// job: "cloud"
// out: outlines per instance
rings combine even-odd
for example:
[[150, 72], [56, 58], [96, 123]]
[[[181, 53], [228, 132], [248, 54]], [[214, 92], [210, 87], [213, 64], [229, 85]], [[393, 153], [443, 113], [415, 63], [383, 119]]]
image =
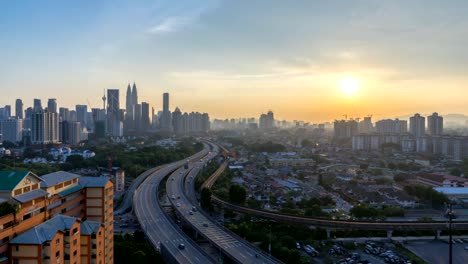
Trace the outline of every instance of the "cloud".
[[166, 18], [159, 23], [150, 28], [147, 32], [151, 34], [160, 34], [174, 32], [178, 31], [184, 28], [190, 24], [195, 20], [194, 17], [186, 16], [173, 16], [175, 17], [170, 17]]

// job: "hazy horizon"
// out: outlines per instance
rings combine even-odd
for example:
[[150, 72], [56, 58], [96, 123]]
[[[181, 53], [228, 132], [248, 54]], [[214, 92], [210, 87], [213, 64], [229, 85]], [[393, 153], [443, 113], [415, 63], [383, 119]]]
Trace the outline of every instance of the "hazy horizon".
[[[85, 104], [89, 101], [92, 107], [102, 107], [103, 89], [120, 88], [120, 105], [125, 106], [126, 85], [130, 82], [136, 81], [140, 101], [145, 101], [158, 110], [162, 108], [162, 92], [171, 93], [171, 110], [178, 106], [184, 111], [208, 112], [212, 118], [258, 117], [262, 113], [273, 110], [277, 119], [323, 122], [341, 118], [345, 115], [361, 118], [371, 114], [375, 119], [393, 118], [414, 113], [468, 114], [468, 63], [468, 22], [465, 18], [468, 2], [460, 1], [373, 1], [369, 0], [313, 2], [257, 1], [214, 1], [166, 1], [84, 1], [76, 2], [30, 1], [0, 2], [0, 8], [4, 11], [0, 21], [0, 68], [1, 106], [8, 104], [14, 109], [15, 99], [22, 98], [25, 105], [32, 105], [33, 98], [40, 98], [45, 106], [48, 98], [57, 98], [58, 105], [73, 108], [75, 104]], [[356, 91], [344, 92], [338, 84], [348, 77], [359, 83]]]

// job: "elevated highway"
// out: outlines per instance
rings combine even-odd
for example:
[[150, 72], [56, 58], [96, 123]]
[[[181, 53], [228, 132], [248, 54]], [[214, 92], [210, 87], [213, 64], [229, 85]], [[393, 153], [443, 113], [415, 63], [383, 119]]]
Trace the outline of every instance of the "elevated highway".
[[[214, 260], [209, 256], [196, 244], [181, 231], [169, 218], [163, 210], [159, 203], [158, 194], [158, 188], [162, 180], [168, 175], [179, 168], [184, 166], [188, 160], [184, 160], [172, 163], [149, 174], [136, 190], [133, 199], [133, 207], [138, 220], [145, 234], [155, 248], [164, 249], [163, 256], [167, 255], [170, 256], [169, 262], [202, 264], [207, 263], [214, 263]], [[198, 160], [208, 153], [208, 149], [205, 149], [189, 158], [190, 161]]]
[[[249, 243], [229, 231], [218, 225], [200, 211], [194, 198], [193, 183], [196, 176], [209, 159], [214, 158], [217, 154], [217, 149], [215, 151], [199, 162], [191, 163], [188, 169], [181, 168], [171, 175], [169, 179], [166, 183], [166, 192], [178, 215], [197, 232], [197, 234], [203, 237], [224, 254], [237, 263], [278, 263], [280, 262], [267, 255], [261, 250], [253, 246]], [[192, 188], [184, 188], [184, 178], [186, 184], [190, 184]], [[189, 198], [185, 191], [192, 196]]]

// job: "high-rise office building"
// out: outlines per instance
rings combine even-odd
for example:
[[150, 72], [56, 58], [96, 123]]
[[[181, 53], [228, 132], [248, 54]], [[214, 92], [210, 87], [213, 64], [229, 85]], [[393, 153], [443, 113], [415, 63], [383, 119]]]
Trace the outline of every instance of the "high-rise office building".
[[52, 98], [50, 99], [48, 99], [47, 108], [49, 112], [57, 113], [57, 104], [56, 99]]
[[87, 127], [87, 105], [77, 105], [75, 106], [77, 122], [81, 122], [80, 123], [84, 129], [85, 128]]
[[172, 124], [171, 117], [171, 113], [169, 110], [169, 93], [164, 93], [163, 96], [163, 109], [160, 121], [161, 130], [164, 131], [172, 131]]
[[149, 104], [145, 102], [142, 102], [141, 105], [141, 128], [142, 132], [146, 132], [149, 130], [151, 121], [150, 119]]
[[169, 111], [169, 93], [163, 93], [163, 112], [165, 111]]
[[177, 106], [175, 110], [172, 114], [172, 123], [175, 135], [182, 135], [184, 134], [183, 125], [182, 114], [179, 108]]
[[21, 99], [16, 99], [15, 106], [15, 116], [18, 118], [23, 119], [23, 103]]
[[34, 111], [38, 111], [43, 109], [42, 106], [41, 100], [39, 99], [34, 99], [33, 108]]
[[107, 92], [107, 134], [108, 134], [112, 136], [121, 136], [122, 134], [122, 126], [120, 116], [121, 115], [120, 111], [119, 90], [117, 89], [108, 89]]
[[6, 105], [5, 108], [5, 118], [7, 119], [11, 117], [11, 105]]
[[60, 121], [68, 121], [70, 120], [70, 116], [69, 109], [64, 107], [60, 107], [59, 110], [59, 117]]
[[29, 130], [32, 129], [32, 119], [33, 109], [32, 107], [28, 107], [25, 111], [25, 117], [23, 123], [23, 127], [25, 130]]
[[428, 122], [427, 129], [427, 133], [430, 135], [442, 135], [443, 133], [443, 117], [438, 115], [436, 112], [432, 114], [433, 115], [427, 117], [427, 124]]
[[32, 115], [32, 119], [31, 140], [32, 144], [44, 144], [59, 143], [59, 128], [58, 113], [49, 112], [48, 110], [40, 110], [38, 111], [34, 111]]
[[425, 117], [422, 116], [418, 113], [411, 117], [410, 118], [410, 132], [413, 136], [417, 137], [421, 137], [425, 135]]
[[22, 139], [23, 121], [24, 120], [15, 118], [16, 119], [9, 119], [1, 120], [0, 123], [0, 132], [2, 135], [2, 140], [6, 141], [15, 142], [13, 143], [20, 142]]
[[143, 132], [142, 129], [142, 105], [140, 104], [135, 104], [134, 107], [134, 127], [136, 132], [139, 133]]

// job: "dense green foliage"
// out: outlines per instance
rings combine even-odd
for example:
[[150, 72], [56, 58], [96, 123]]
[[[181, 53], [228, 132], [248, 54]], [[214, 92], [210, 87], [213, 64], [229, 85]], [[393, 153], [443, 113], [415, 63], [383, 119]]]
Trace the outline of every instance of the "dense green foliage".
[[253, 152], [280, 152], [285, 150], [286, 149], [283, 145], [269, 141], [266, 143], [258, 143], [250, 144], [248, 147], [249, 150]]
[[434, 190], [433, 188], [427, 186], [413, 185], [411, 186], [405, 186], [404, 189], [408, 194], [413, 195], [420, 199], [421, 201], [426, 203], [432, 206], [432, 208], [440, 208], [444, 206], [449, 200], [447, 196]]
[[211, 199], [212, 192], [211, 189], [207, 188], [203, 188], [201, 191], [200, 198], [201, 206], [206, 209], [210, 209], [212, 208]]
[[359, 218], [374, 219], [376, 220], [383, 219], [386, 217], [402, 217], [406, 214], [403, 208], [392, 206], [383, 206], [382, 208], [378, 208], [372, 207], [366, 204], [361, 203], [355, 206], [350, 210], [350, 214], [355, 217]]
[[[132, 151], [129, 150], [127, 145], [121, 144], [113, 144], [90, 147], [90, 149], [96, 153], [96, 156], [86, 159], [78, 155], [73, 155], [68, 157], [65, 163], [59, 164], [25, 164], [21, 161], [15, 160], [5, 157], [0, 159], [0, 170], [25, 171], [31, 171], [39, 176], [60, 170], [68, 171], [83, 168], [107, 168], [109, 159], [112, 159], [112, 166], [120, 167], [126, 171], [126, 175], [130, 177], [135, 177], [150, 168], [160, 165], [183, 159], [201, 150], [204, 146], [200, 143], [194, 143], [192, 138], [181, 141], [175, 148], [165, 148], [157, 146], [150, 146], [142, 147]], [[47, 153], [37, 154], [30, 148], [25, 148], [23, 155], [24, 158], [32, 158], [38, 156], [44, 157], [50, 159]]]
[[297, 241], [301, 241], [306, 244], [313, 244], [314, 240], [326, 239], [326, 232], [321, 229], [310, 229], [306, 227], [297, 225], [290, 225], [259, 221], [251, 221], [250, 219], [246, 219], [238, 223], [234, 223], [227, 225], [229, 229], [241, 237], [244, 238], [253, 243], [258, 243], [261, 249], [268, 253], [269, 245], [271, 241], [271, 254], [285, 263], [310, 263], [310, 260], [301, 258], [300, 252], [296, 249], [295, 242]]
[[140, 263], [144, 264], [145, 263], [151, 264], [156, 263], [164, 263], [164, 262], [159, 252], [156, 251], [151, 244], [147, 242], [142, 232], [137, 230], [134, 235], [127, 234], [123, 235], [114, 235], [114, 256], [115, 264]]
[[17, 212], [19, 208], [18, 207], [7, 202], [5, 202], [0, 204], [0, 217], [10, 214], [15, 213]]
[[240, 185], [236, 184], [234, 184], [230, 186], [229, 191], [229, 198], [230, 202], [243, 205], [245, 202], [247, 194], [245, 188]]
[[208, 162], [206, 167], [203, 168], [200, 174], [196, 176], [194, 186], [195, 184], [195, 190], [199, 190], [202, 184], [219, 168], [219, 164], [215, 163], [217, 162], [209, 161], [211, 162]]

